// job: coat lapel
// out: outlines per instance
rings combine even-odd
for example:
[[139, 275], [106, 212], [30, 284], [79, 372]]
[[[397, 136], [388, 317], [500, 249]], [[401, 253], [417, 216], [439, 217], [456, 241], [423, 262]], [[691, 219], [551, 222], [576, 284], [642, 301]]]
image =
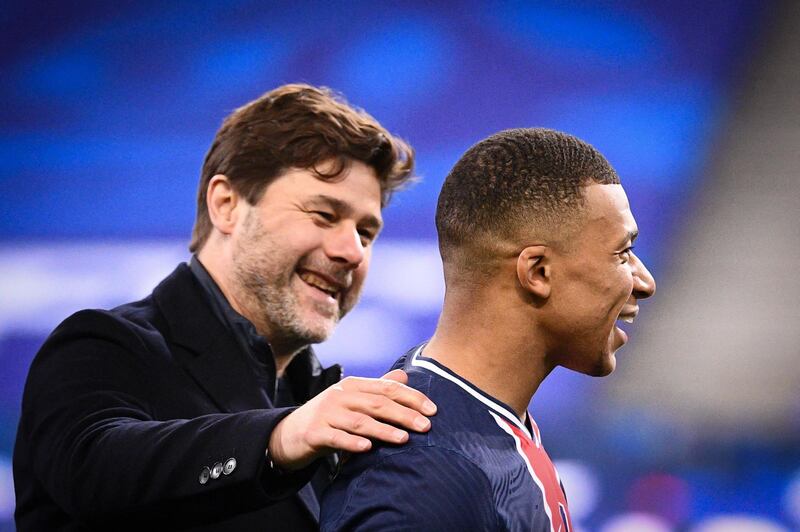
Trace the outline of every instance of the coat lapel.
[[[223, 412], [236, 412], [259, 408], [273, 408], [272, 404], [262, 391], [233, 334], [214, 315], [200, 285], [187, 265], [183, 263], [154, 289], [153, 297], [166, 320], [169, 330], [169, 340], [174, 344], [172, 351], [178, 361]], [[318, 500], [310, 484], [306, 484], [298, 491], [298, 497], [317, 523], [320, 509]]]
[[155, 288], [153, 296], [167, 322], [169, 329], [169, 339], [174, 345], [172, 351], [177, 360], [206, 392], [223, 412], [235, 412], [257, 408], [269, 408], [273, 406], [262, 391], [246, 359], [232, 333], [214, 315], [198, 282], [186, 264], [182, 264]]

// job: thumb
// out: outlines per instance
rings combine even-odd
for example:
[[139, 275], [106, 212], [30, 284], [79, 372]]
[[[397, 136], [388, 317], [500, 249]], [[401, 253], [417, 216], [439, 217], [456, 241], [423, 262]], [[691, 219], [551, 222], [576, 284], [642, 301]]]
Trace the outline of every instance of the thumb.
[[399, 369], [395, 369], [387, 373], [380, 378], [399, 382], [405, 385], [408, 381], [408, 376], [403, 370]]

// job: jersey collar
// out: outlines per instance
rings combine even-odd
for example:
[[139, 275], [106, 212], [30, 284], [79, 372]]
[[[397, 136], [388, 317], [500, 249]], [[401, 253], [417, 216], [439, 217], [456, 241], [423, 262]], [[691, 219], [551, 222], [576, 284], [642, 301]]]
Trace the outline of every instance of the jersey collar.
[[[408, 360], [410, 365], [433, 373], [455, 384], [474, 398], [482, 403], [492, 411], [514, 425], [518, 428], [531, 439], [533, 439], [526, 423], [523, 423], [515, 414], [512, 408], [487, 394], [455, 373], [451, 370], [432, 358], [421, 356], [426, 343], [424, 343], [413, 350]], [[531, 415], [526, 413], [529, 420]]]

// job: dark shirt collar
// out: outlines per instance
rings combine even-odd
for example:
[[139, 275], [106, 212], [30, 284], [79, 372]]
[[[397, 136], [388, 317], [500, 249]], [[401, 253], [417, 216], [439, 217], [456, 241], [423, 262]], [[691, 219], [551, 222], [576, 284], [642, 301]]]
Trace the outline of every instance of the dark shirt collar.
[[264, 337], [258, 334], [252, 322], [234, 310], [224, 294], [197, 257], [193, 255], [189, 264], [191, 270], [206, 292], [215, 316], [231, 330], [239, 343], [247, 353], [254, 355], [262, 364], [271, 365], [274, 373], [274, 360], [268, 343]]

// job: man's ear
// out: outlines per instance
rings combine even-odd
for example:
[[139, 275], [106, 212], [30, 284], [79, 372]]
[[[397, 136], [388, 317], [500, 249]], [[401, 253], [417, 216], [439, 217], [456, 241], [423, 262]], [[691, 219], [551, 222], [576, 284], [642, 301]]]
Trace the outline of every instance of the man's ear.
[[206, 201], [210, 219], [215, 228], [227, 236], [232, 233], [236, 225], [240, 209], [241, 199], [237, 193], [233, 188], [227, 176], [220, 174], [216, 174], [209, 182], [206, 197]]
[[525, 247], [518, 256], [517, 261], [517, 272], [518, 280], [522, 288], [538, 298], [545, 299], [549, 297], [551, 289], [551, 271], [549, 247], [541, 245]]

